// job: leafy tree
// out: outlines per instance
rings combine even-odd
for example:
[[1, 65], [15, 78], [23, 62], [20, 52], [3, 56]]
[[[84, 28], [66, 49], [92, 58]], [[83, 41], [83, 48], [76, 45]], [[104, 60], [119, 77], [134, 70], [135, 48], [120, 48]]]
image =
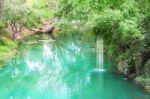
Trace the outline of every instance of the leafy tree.
[[4, 18], [8, 23], [9, 27], [13, 34], [13, 39], [17, 39], [15, 38], [20, 37], [23, 29], [23, 27], [25, 27], [29, 28], [38, 26], [41, 20], [45, 20], [51, 18], [52, 14], [52, 11], [50, 9], [48, 0], [41, 1], [41, 0], [12, 0], [14, 1], [10, 0], [5, 0], [4, 17]]
[[27, 20], [26, 16], [27, 17], [29, 13], [29, 9], [24, 0], [12, 0], [14, 1], [10, 0], [6, 0], [5, 3], [5, 7], [4, 11], [5, 13], [4, 17], [5, 15], [5, 20], [9, 22], [8, 23], [9, 27], [13, 34], [13, 39], [17, 39], [16, 38], [21, 36], [21, 33], [23, 29], [23, 27], [27, 21]]
[[28, 21], [27, 20], [26, 27], [28, 27], [29, 28], [39, 26], [37, 25], [41, 22], [39, 21], [46, 20], [50, 20], [48, 19], [52, 18], [53, 14], [52, 9], [50, 9], [49, 0], [29, 0], [33, 2], [29, 2], [28, 6], [29, 4], [29, 15], [26, 17]]

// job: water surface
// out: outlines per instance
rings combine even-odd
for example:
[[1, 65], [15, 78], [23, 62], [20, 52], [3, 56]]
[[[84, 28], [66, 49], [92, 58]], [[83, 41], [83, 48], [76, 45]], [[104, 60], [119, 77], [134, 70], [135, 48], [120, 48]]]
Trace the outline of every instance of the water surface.
[[108, 69], [111, 65], [107, 62], [104, 63], [105, 72], [101, 72], [96, 70], [96, 54], [97, 53], [93, 52], [94, 40], [92, 41], [86, 42], [79, 39], [70, 40], [66, 39], [64, 40], [60, 40], [53, 42], [48, 42], [44, 41], [37, 44], [31, 45], [24, 43], [18, 50], [18, 55], [14, 58], [7, 61], [4, 68], [0, 72], [0, 99], [150, 99], [150, 96], [146, 95], [143, 91], [132, 82], [131, 81], [123, 80], [122, 77], [117, 75], [113, 73]]

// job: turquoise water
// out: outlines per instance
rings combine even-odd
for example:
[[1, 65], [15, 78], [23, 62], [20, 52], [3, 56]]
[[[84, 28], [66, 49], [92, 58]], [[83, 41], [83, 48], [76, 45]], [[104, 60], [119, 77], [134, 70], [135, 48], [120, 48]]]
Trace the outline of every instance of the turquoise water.
[[0, 70], [0, 99], [150, 99], [150, 96], [147, 95], [131, 81], [123, 80], [122, 77], [112, 73], [110, 69], [111, 65], [107, 62], [104, 63], [105, 72], [100, 72], [96, 70], [96, 53], [94, 53], [92, 48], [94, 44], [79, 40], [72, 40], [66, 39], [68, 40], [60, 40], [53, 42], [47, 42], [45, 41], [37, 43], [39, 44], [30, 45], [23, 43], [19, 50], [18, 55], [14, 58], [7, 61], [4, 68]]

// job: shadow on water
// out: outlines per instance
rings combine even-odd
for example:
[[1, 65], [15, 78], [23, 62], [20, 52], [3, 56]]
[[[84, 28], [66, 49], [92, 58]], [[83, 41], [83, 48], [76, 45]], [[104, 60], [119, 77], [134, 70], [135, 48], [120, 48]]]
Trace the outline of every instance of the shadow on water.
[[[0, 70], [0, 99], [58, 99], [150, 99], [150, 96], [146, 95], [141, 89], [134, 85], [131, 81], [127, 81], [123, 80], [119, 75], [113, 74], [110, 70], [106, 70], [106, 72], [94, 71], [97, 63], [96, 60], [96, 54], [92, 48], [95, 44], [93, 39], [88, 41], [79, 40], [76, 38], [67, 39], [63, 39], [52, 42], [46, 42], [44, 41], [37, 44], [31, 45], [24, 43], [20, 48], [17, 57], [8, 61], [4, 69]], [[111, 66], [108, 62], [104, 62], [104, 66], [106, 69]], [[39, 38], [43, 39], [43, 37], [39, 37]], [[24, 41], [28, 43], [28, 40]]]

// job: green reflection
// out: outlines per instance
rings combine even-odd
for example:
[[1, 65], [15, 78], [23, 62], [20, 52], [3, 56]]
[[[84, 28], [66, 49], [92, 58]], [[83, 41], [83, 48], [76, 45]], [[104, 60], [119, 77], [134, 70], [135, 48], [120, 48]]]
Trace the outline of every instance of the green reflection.
[[[79, 39], [79, 37], [73, 37], [75, 38], [61, 39], [54, 42], [41, 42], [37, 44], [33, 45], [27, 45], [25, 43], [20, 47], [18, 56], [16, 58], [12, 59], [6, 64], [5, 68], [0, 71], [0, 99], [149, 99], [150, 96], [146, 95], [143, 91], [132, 83], [133, 82], [123, 80], [120, 76], [114, 74], [106, 68], [111, 67], [108, 62], [103, 63], [106, 70], [106, 72], [102, 72], [94, 71], [96, 67], [96, 54], [92, 49], [95, 44], [94, 38], [92, 38], [87, 41]], [[39, 36], [38, 39], [40, 38], [43, 39], [43, 36]], [[25, 41], [28, 42], [28, 40]], [[51, 38], [46, 38], [49, 39]]]

